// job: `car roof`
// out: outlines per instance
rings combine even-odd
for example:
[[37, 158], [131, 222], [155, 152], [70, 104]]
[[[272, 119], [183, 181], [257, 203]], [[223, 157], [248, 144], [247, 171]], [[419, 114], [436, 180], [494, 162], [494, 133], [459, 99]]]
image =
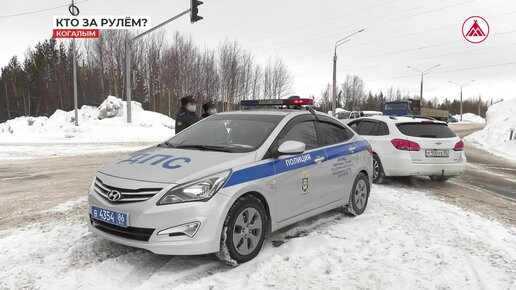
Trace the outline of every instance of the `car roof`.
[[447, 123], [441, 121], [435, 120], [430, 120], [425, 118], [411, 117], [401, 116], [379, 115], [374, 115], [376, 116], [372, 116], [357, 118], [356, 120], [368, 119], [379, 120], [386, 122], [391, 122], [396, 124], [399, 123], [405, 123], [410, 122], [414, 123], [423, 122], [430, 122], [442, 124], [446, 124]]
[[[265, 109], [253, 109], [234, 111], [229, 111], [218, 113], [221, 114], [244, 114], [265, 115], [281, 115], [285, 116], [290, 114], [299, 115], [307, 114], [311, 114], [311, 112], [307, 110], [301, 109], [269, 109], [263, 108]], [[315, 111], [318, 116], [328, 116], [327, 114], [317, 111]]]

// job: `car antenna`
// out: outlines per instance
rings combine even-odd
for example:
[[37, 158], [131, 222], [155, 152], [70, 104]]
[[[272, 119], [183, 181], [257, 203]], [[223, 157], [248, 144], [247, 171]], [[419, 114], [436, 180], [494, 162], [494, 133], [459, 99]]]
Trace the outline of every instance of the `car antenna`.
[[319, 120], [319, 119], [316, 113], [316, 112], [312, 107], [306, 106], [306, 109], [315, 117], [318, 122]]

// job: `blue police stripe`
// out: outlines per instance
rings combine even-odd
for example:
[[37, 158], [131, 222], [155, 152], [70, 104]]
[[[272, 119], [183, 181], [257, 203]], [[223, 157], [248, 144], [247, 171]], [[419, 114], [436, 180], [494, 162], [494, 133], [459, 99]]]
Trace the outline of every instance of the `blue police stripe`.
[[250, 167], [233, 172], [230, 177], [225, 184], [224, 187], [227, 187], [246, 182], [271, 176], [275, 174], [275, 171], [273, 162], [266, 163]]
[[[329, 160], [363, 151], [367, 149], [369, 145], [367, 141], [359, 141], [350, 143], [338, 145], [294, 156], [290, 158], [278, 160], [241, 169], [233, 172], [224, 186], [224, 188], [243, 183], [263, 178], [309, 166], [314, 164], [317, 157], [323, 156], [327, 155], [327, 160]], [[300, 162], [288, 166], [286, 160], [300, 158]], [[305, 155], [311, 156], [309, 160], [302, 161]], [[356, 147], [356, 150], [348, 150], [352, 147]]]

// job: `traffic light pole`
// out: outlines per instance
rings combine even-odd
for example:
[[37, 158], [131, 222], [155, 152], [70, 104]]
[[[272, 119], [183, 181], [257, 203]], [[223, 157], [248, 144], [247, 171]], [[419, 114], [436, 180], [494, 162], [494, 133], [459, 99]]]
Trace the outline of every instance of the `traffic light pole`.
[[126, 85], [127, 107], [127, 122], [130, 123], [132, 122], [131, 103], [132, 99], [131, 94], [131, 55], [132, 43], [136, 40], [154, 31], [175, 20], [184, 15], [189, 13], [192, 9], [188, 9], [184, 11], [171, 18], [148, 30], [130, 39], [126, 39]]

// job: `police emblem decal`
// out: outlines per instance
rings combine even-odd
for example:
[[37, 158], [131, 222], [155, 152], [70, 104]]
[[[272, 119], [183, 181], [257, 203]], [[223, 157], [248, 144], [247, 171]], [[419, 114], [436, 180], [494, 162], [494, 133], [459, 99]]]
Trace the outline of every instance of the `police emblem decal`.
[[308, 190], [309, 182], [308, 184], [309, 178], [308, 180], [309, 175], [305, 170], [301, 175], [302, 179], [301, 181], [302, 185], [301, 188], [303, 192], [303, 194], [308, 194]]

